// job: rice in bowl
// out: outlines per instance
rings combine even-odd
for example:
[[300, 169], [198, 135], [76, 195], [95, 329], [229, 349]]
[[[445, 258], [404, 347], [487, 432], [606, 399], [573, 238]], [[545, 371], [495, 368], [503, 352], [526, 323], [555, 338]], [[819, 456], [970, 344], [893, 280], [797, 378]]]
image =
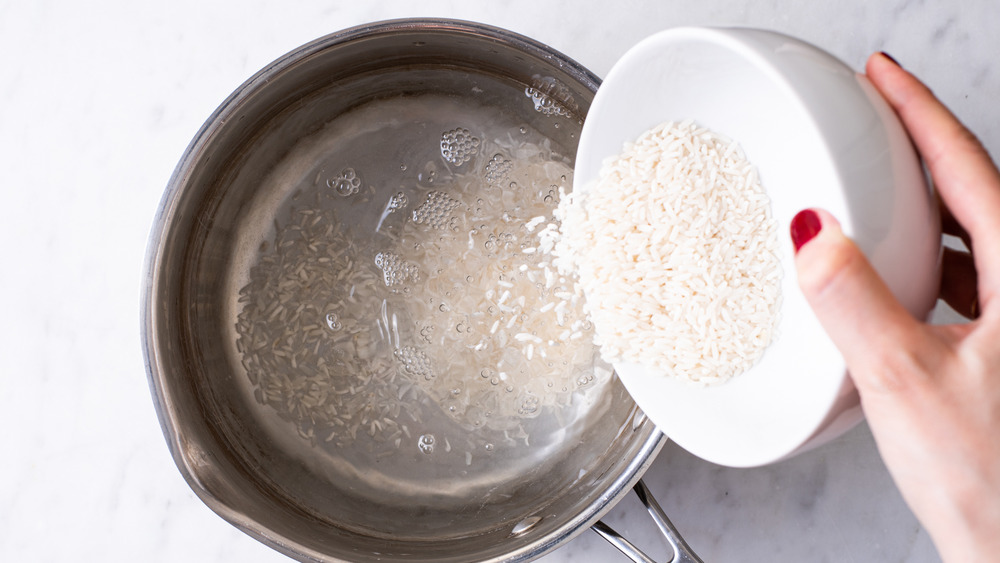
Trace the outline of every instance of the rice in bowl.
[[756, 364], [774, 337], [781, 301], [780, 285], [782, 273], [777, 247], [777, 229], [767, 196], [753, 167], [737, 143], [690, 121], [665, 123], [648, 131], [603, 164], [597, 182], [582, 194], [562, 194], [557, 214], [561, 224], [547, 227], [544, 248], [554, 255], [554, 263], [562, 273], [575, 275], [576, 290], [586, 296], [585, 305], [595, 327], [595, 337], [605, 361], [637, 363], [700, 384], [722, 383]]

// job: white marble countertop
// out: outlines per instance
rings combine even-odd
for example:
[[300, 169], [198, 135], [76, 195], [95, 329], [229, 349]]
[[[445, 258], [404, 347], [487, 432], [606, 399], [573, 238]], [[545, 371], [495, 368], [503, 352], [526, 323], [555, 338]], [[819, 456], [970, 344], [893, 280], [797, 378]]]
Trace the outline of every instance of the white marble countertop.
[[[312, 39], [360, 23], [407, 16], [435, 16], [475, 20], [511, 29], [553, 46], [602, 76], [628, 47], [654, 31], [685, 24], [757, 26], [794, 34], [829, 50], [858, 69], [871, 51], [885, 50], [924, 78], [995, 154], [1000, 154], [1000, 70], [995, 61], [1000, 48], [1000, 14], [995, 1], [842, 0], [835, 2], [704, 0], [697, 2], [613, 1], [492, 1], [267, 2], [262, 0], [157, 2], [36, 0], [0, 3], [0, 148], [6, 173], [0, 197], [0, 288], [0, 423], [3, 451], [0, 467], [0, 561], [278, 562], [288, 559], [238, 531], [206, 508], [185, 484], [168, 453], [150, 398], [140, 346], [139, 291], [146, 240], [162, 190], [185, 146], [211, 112], [235, 87], [273, 59]], [[880, 460], [868, 429], [862, 425], [834, 442], [794, 459], [765, 468], [737, 470], [709, 465], [668, 444], [646, 476], [646, 482], [694, 549], [708, 561], [881, 561], [921, 563], [939, 560], [927, 535], [905, 506]], [[666, 549], [636, 499], [630, 496], [605, 519], [661, 559]], [[543, 559], [547, 563], [625, 560], [590, 531]]]

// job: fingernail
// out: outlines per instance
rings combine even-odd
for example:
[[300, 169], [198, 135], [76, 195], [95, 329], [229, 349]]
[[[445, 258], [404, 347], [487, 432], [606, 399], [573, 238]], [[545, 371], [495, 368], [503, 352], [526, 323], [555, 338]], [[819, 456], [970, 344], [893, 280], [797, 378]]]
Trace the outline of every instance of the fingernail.
[[882, 55], [897, 66], [901, 67], [901, 64], [893, 57], [884, 51], [880, 51], [881, 55]]
[[822, 226], [819, 217], [815, 211], [807, 209], [801, 211], [793, 217], [790, 226], [790, 234], [796, 253], [806, 243], [817, 235], [820, 231]]

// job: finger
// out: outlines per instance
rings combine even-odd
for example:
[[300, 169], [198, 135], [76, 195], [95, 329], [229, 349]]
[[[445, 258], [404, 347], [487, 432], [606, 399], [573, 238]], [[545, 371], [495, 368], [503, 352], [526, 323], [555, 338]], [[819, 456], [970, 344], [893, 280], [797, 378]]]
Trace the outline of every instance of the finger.
[[977, 276], [973, 259], [969, 253], [958, 251], [945, 247], [942, 259], [942, 276], [939, 296], [943, 300], [958, 313], [967, 318], [974, 319], [978, 317]]
[[965, 246], [967, 250], [971, 251], [972, 247], [971, 238], [966, 230], [964, 229], [941, 199], [939, 192], [935, 192], [938, 200], [938, 208], [940, 213], [942, 233], [959, 238]]
[[976, 264], [981, 284], [979, 294], [982, 305], [986, 307], [993, 294], [1000, 290], [1000, 261], [986, 259], [1000, 255], [1000, 190], [1000, 173], [981, 144], [934, 96], [926, 86], [883, 54], [875, 54], [869, 58], [866, 70], [871, 81], [900, 117], [927, 165], [944, 202], [957, 220], [968, 232], [975, 246]]
[[[791, 225], [793, 242], [799, 247], [795, 259], [799, 286], [822, 326], [843, 355], [859, 388], [880, 383], [876, 381], [857, 381], [857, 378], [878, 378], [892, 376], [891, 372], [877, 368], [876, 363], [885, 360], [879, 355], [899, 350], [919, 349], [918, 343], [923, 333], [920, 325], [895, 298], [860, 250], [841, 230], [839, 223], [826, 211], [814, 209], [802, 212], [794, 218]], [[814, 214], [820, 227], [816, 235], [803, 244], [796, 232], [809, 212]]]

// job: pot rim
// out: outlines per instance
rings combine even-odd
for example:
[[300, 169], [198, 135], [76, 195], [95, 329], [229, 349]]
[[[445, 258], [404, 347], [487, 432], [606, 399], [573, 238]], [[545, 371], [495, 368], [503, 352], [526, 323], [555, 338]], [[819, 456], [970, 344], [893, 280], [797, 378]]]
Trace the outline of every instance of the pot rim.
[[[478, 22], [431, 18], [403, 18], [362, 24], [323, 36], [288, 52], [261, 69], [235, 89], [208, 117], [184, 151], [168, 182], [154, 217], [146, 250], [140, 308], [140, 327], [147, 378], [158, 419], [174, 461], [188, 485], [209, 508], [236, 527], [266, 545], [293, 558], [310, 561], [335, 561], [331, 557], [274, 532], [253, 518], [230, 507], [199, 480], [190, 464], [175, 416], [174, 398], [164, 381], [165, 371], [156, 329], [159, 266], [165, 251], [165, 235], [174, 219], [179, 199], [193, 169], [210, 145], [213, 138], [246, 100], [273, 78], [300, 61], [341, 44], [385, 35], [416, 32], [448, 32], [495, 41], [550, 63], [593, 92], [597, 91], [600, 81], [592, 72], [563, 54], [541, 43], [511, 31]], [[654, 428], [637, 453], [610, 483], [606, 484], [600, 496], [583, 510], [537, 541], [506, 553], [496, 561], [527, 561], [552, 551], [571, 540], [597, 521], [631, 490], [655, 459], [668, 438]], [[633, 421], [633, 429], [646, 417], [637, 409]]]

